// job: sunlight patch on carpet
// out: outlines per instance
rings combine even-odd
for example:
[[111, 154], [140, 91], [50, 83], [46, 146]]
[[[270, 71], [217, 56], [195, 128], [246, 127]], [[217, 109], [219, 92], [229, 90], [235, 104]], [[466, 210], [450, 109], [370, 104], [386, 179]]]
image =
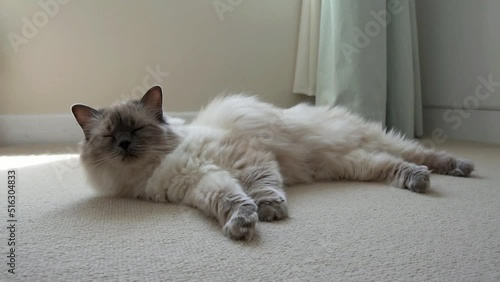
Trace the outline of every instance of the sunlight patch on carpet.
[[24, 155], [20, 156], [8, 156], [0, 157], [0, 170], [12, 169], [44, 164], [61, 161], [67, 161], [73, 164], [78, 162], [78, 154], [61, 154], [59, 155], [34, 155], [28, 156]]

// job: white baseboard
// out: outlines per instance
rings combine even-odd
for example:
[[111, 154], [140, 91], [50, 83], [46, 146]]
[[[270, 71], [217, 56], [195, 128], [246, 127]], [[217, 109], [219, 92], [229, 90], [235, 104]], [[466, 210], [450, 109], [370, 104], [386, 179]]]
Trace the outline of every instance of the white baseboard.
[[433, 131], [438, 131], [442, 130], [446, 136], [446, 138], [460, 140], [484, 142], [489, 143], [500, 144], [500, 111], [490, 110], [473, 110], [463, 113], [463, 116], [455, 112], [449, 112], [454, 110], [452, 109], [438, 108], [423, 108], [424, 126], [424, 134], [427, 136], [432, 136]]
[[[83, 134], [72, 114], [52, 114], [50, 115], [0, 115], [0, 146], [24, 144], [68, 143], [77, 143], [83, 139]], [[173, 112], [165, 114], [168, 116], [183, 119], [189, 122], [197, 115], [197, 112]]]

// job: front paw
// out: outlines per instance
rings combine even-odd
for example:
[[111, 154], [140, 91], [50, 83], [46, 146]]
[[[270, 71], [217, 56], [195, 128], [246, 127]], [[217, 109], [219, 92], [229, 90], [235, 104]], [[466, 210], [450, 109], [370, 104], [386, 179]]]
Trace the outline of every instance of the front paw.
[[235, 212], [224, 226], [223, 231], [225, 235], [232, 239], [239, 240], [251, 240], [255, 233], [255, 226], [258, 220], [257, 212], [257, 208], [255, 204], [246, 204], [246, 205], [239, 207], [237, 211]]
[[277, 195], [276, 197], [269, 198], [259, 199], [257, 203], [258, 207], [258, 214], [259, 220], [264, 221], [272, 221], [285, 219], [288, 215], [288, 209], [286, 199]]

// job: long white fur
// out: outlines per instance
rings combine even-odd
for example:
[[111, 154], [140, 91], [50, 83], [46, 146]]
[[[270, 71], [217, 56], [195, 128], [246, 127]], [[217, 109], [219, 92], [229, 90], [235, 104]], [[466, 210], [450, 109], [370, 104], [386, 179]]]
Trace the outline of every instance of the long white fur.
[[86, 166], [89, 177], [96, 188], [106, 193], [143, 198], [163, 202], [179, 202], [195, 207], [217, 218], [228, 236], [238, 239], [248, 239], [252, 237], [257, 215], [263, 220], [281, 219], [287, 215], [286, 198], [282, 185], [340, 179], [352, 179], [366, 181], [386, 180], [399, 187], [421, 192], [429, 186], [429, 170], [420, 164], [435, 162], [435, 152], [424, 148], [414, 141], [408, 140], [393, 132], [386, 132], [380, 124], [367, 121], [343, 108], [315, 107], [304, 103], [288, 109], [278, 108], [252, 97], [243, 95], [235, 95], [216, 99], [203, 109], [191, 124], [176, 122], [170, 128], [179, 137], [179, 144], [170, 154], [159, 156], [158, 160], [116, 168], [104, 168], [94, 169], [90, 166]]

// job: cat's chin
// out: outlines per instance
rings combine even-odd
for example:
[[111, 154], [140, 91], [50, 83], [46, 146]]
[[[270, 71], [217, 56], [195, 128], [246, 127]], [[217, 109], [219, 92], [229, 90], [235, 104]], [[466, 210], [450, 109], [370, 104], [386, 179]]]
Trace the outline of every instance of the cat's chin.
[[145, 162], [145, 158], [140, 156], [141, 155], [137, 155], [129, 153], [124, 153], [120, 158], [118, 162], [120, 166], [121, 165], [128, 165], [132, 166], [143, 163]]
[[143, 167], [149, 165], [153, 163], [157, 163], [159, 159], [159, 155], [154, 156], [150, 154], [141, 154], [125, 153], [120, 156], [114, 160], [113, 165], [118, 168], [123, 167], [134, 168], [138, 168]]
[[139, 156], [131, 153], [123, 153], [121, 157], [121, 161], [131, 161], [138, 160], [139, 158]]

